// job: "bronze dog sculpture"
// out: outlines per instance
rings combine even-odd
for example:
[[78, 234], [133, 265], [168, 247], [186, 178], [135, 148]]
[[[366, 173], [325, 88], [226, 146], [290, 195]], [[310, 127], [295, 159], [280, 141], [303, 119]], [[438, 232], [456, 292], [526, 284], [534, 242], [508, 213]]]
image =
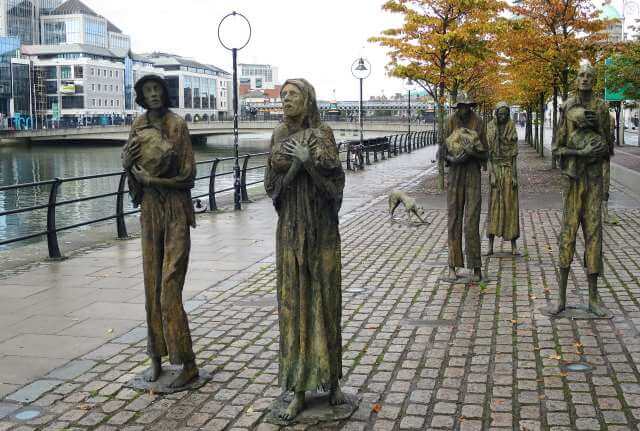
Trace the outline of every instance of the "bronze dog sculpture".
[[424, 220], [423, 217], [425, 213], [424, 209], [416, 204], [416, 201], [405, 193], [404, 192], [395, 190], [390, 193], [388, 201], [389, 205], [389, 213], [392, 220], [394, 219], [394, 212], [401, 203], [404, 205], [409, 221], [411, 221], [414, 214], [422, 224], [431, 224]]

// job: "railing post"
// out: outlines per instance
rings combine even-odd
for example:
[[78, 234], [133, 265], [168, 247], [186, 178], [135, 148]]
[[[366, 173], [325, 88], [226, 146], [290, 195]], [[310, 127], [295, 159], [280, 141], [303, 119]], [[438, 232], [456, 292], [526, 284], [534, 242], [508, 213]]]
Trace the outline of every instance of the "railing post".
[[411, 144], [412, 145], [411, 133], [407, 133], [406, 144], [407, 148], [407, 152], [410, 153], [412, 152]]
[[51, 187], [48, 205], [47, 216], [47, 240], [49, 255], [50, 259], [62, 259], [63, 257], [60, 251], [59, 247], [56, 224], [56, 204], [58, 191], [61, 184], [61, 179], [56, 177]]
[[128, 234], [125, 222], [124, 209], [124, 189], [127, 182], [127, 173], [123, 172], [120, 177], [119, 182], [118, 191], [116, 199], [116, 217], [117, 231], [118, 239], [128, 239]]
[[385, 139], [385, 143], [387, 150], [388, 156], [387, 156], [390, 160], [392, 157], [392, 151], [391, 136], [386, 136]]
[[396, 134], [393, 138], [393, 146], [394, 156], [396, 156], [399, 154], [398, 149], [398, 136], [400, 136]]
[[365, 150], [365, 154], [366, 164], [369, 165], [371, 164], [370, 160], [369, 149], [369, 143], [368, 141], [364, 141]]
[[378, 162], [378, 154], [377, 156], [378, 150], [378, 140], [379, 139], [376, 138], [372, 139], [372, 144], [374, 159], [374, 163], [377, 162]]
[[248, 162], [250, 158], [250, 154], [246, 154], [242, 169], [241, 178], [241, 198], [243, 203], [247, 203], [251, 202], [251, 201], [248, 196], [247, 187], [246, 182], [247, 184], [247, 172]]
[[215, 194], [215, 182], [217, 167], [219, 163], [219, 158], [215, 158], [212, 164], [210, 175], [209, 190], [209, 209], [212, 211], [217, 211], [217, 206]]
[[346, 143], [347, 147], [346, 158], [346, 166], [347, 170], [351, 170], [351, 144], [352, 143], [348, 142]]
[[386, 150], [385, 146], [386, 138], [382, 137], [384, 138], [378, 138], [378, 146], [380, 147], [381, 157], [382, 160], [386, 160], [385, 151]]

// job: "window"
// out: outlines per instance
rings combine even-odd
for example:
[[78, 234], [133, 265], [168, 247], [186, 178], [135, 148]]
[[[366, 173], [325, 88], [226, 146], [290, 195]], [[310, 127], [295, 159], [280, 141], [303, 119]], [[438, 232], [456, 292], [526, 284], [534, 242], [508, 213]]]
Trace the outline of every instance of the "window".
[[191, 78], [185, 75], [184, 80], [184, 108], [192, 108], [193, 106], [192, 92], [191, 83]]
[[97, 87], [98, 87], [98, 91], [101, 91], [101, 84], [98, 84]]
[[119, 90], [119, 86], [117, 84], [115, 88], [116, 92], [120, 91]]
[[110, 87], [110, 91], [113, 92], [113, 84], [111, 84]]
[[74, 77], [77, 78], [83, 78], [84, 72], [83, 66], [74, 66]]
[[120, 105], [120, 101], [118, 98], [116, 101], [116, 106], [119, 107]]
[[98, 99], [98, 106], [101, 107], [102, 105], [102, 99]]
[[45, 81], [45, 86], [46, 94], [57, 94], [58, 90], [58, 88], [57, 81]]
[[56, 66], [48, 66], [44, 68], [44, 73], [45, 79], [57, 79], [57, 70]]
[[95, 107], [96, 105], [96, 99], [92, 99], [92, 107]]
[[95, 69], [93, 68], [89, 69], [91, 70], [91, 76], [94, 76], [95, 72]]
[[118, 78], [119, 76], [119, 72], [117, 69], [115, 72], [115, 77]]
[[114, 105], [114, 101], [112, 98], [110, 101], [110, 106], [113, 107]]
[[84, 97], [82, 96], [64, 96], [60, 99], [62, 99], [62, 109], [83, 109], [84, 107]]
[[92, 91], [95, 91], [95, 84], [92, 83], [91, 86]]
[[109, 75], [112, 79], [113, 75], [113, 70], [110, 70], [109, 73]]

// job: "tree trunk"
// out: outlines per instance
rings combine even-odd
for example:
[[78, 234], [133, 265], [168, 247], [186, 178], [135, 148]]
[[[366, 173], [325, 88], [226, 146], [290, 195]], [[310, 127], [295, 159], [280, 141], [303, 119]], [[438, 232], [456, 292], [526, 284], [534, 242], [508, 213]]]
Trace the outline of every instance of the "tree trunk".
[[445, 137], [444, 135], [445, 121], [444, 104], [443, 106], [445, 89], [444, 81], [442, 80], [439, 84], [437, 95], [437, 115], [438, 131], [437, 135], [439, 148], [438, 153], [438, 187], [440, 191], [444, 191], [444, 177], [445, 173], [444, 154]]
[[535, 148], [537, 154], [538, 150], [538, 116], [539, 118], [538, 112], [533, 111], [532, 109], [532, 113], [535, 112], [536, 116], [536, 117], [533, 121], [533, 129], [534, 133], [533, 140], [533, 148]]
[[[557, 102], [558, 94], [559, 93], [557, 84], [554, 84], [553, 89], [553, 122], [552, 126], [553, 130], [552, 137], [553, 135], [552, 142], [552, 146], [554, 145], [556, 137], [557, 130], [558, 112], [558, 106]], [[551, 159], [552, 169], [556, 169], [556, 159], [552, 153]]]
[[544, 93], [540, 93], [540, 107], [539, 105], [540, 112], [540, 155], [543, 159], [544, 157], [544, 126], [545, 104], [545, 100]]
[[525, 137], [526, 143], [531, 147], [533, 143], [532, 138], [532, 113], [531, 108], [527, 106], [526, 109], [526, 118], [525, 133]]

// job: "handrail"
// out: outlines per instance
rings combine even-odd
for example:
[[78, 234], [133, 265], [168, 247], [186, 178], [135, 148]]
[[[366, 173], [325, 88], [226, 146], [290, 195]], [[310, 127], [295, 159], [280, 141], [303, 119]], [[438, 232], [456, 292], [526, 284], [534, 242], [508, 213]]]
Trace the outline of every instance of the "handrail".
[[[63, 258], [59, 245], [58, 236], [59, 232], [114, 219], [116, 220], [117, 238], [123, 239], [128, 237], [125, 220], [127, 216], [139, 213], [141, 209], [124, 210], [124, 195], [128, 192], [126, 171], [117, 171], [77, 177], [59, 178], [43, 181], [4, 186], [0, 187], [0, 193], [15, 190], [49, 186], [49, 197], [47, 203], [0, 211], [0, 217], [25, 213], [43, 209], [47, 209], [46, 230], [8, 239], [0, 239], [0, 246], [27, 240], [42, 236], [47, 238], [49, 257], [55, 259]], [[412, 146], [416, 148], [435, 144], [435, 131], [424, 131], [364, 139], [361, 145], [359, 140], [345, 140], [338, 143], [338, 152], [347, 156], [340, 161], [346, 164], [347, 170], [363, 169], [371, 163], [370, 152], [373, 152], [373, 163], [377, 162], [379, 153], [381, 159], [391, 158], [403, 152], [411, 152]], [[56, 223], [56, 209], [60, 206], [100, 199], [115, 197], [116, 214], [60, 227]], [[118, 177], [118, 186], [116, 191], [59, 201], [60, 187], [67, 183], [111, 177]], [[216, 178], [233, 174], [233, 170], [217, 172], [221, 162], [234, 160], [234, 157], [224, 157], [195, 162], [197, 166], [210, 165], [209, 174], [196, 177], [196, 181], [209, 180], [208, 191], [192, 197], [193, 201], [208, 197], [210, 211], [219, 210], [215, 196], [234, 190], [233, 186], [216, 191]], [[248, 187], [261, 183], [265, 180], [248, 182], [247, 172], [266, 168], [267, 165], [249, 166], [250, 159], [271, 154], [268, 151], [238, 156], [243, 160], [241, 175], [241, 197], [244, 202], [250, 202], [248, 191]]]

